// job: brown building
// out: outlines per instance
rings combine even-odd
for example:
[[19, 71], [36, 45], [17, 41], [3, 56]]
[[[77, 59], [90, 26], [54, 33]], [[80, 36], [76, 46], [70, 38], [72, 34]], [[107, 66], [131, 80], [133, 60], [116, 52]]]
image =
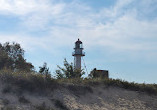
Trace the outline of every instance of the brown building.
[[105, 78], [109, 78], [109, 75], [107, 70], [96, 70], [95, 73], [97, 73], [93, 75], [95, 75], [95, 77]]
[[91, 77], [96, 78], [109, 78], [109, 74], [108, 70], [96, 70], [96, 68], [92, 70], [90, 74]]

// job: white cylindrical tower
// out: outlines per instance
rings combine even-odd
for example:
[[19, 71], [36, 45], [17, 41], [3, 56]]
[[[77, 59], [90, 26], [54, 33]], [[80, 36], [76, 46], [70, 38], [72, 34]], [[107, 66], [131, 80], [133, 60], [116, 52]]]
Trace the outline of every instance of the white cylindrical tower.
[[83, 52], [83, 46], [82, 42], [78, 39], [75, 43], [74, 53], [73, 51], [72, 55], [74, 56], [74, 66], [76, 70], [81, 70], [81, 57], [84, 56], [85, 56], [85, 52]]

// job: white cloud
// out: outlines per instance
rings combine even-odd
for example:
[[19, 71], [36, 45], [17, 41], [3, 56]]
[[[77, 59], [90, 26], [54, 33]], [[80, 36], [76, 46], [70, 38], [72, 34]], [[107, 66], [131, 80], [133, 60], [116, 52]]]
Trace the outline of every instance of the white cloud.
[[21, 15], [25, 15], [35, 10], [38, 5], [35, 3], [35, 0], [26, 0], [28, 1], [22, 0], [0, 0], [0, 11], [4, 13], [2, 14], [14, 14]]
[[46, 11], [44, 12], [49, 11], [47, 12], [51, 11], [51, 13], [56, 14], [60, 13], [61, 10], [62, 12], [62, 6], [64, 5], [54, 3], [53, 0], [49, 1], [51, 0], [43, 0], [45, 1], [41, 0], [0, 0], [0, 11], [3, 12], [4, 10], [4, 13], [9, 14], [23, 15], [24, 16], [35, 12], [39, 12], [42, 11], [40, 12]]
[[64, 3], [59, 3], [57, 4], [52, 1], [54, 0], [0, 0], [0, 14], [12, 16], [16, 16], [20, 18], [25, 26], [37, 28], [43, 28], [50, 20], [54, 18], [59, 14], [61, 13], [64, 7]]
[[[102, 9], [97, 12], [95, 12], [93, 7], [87, 6], [82, 3], [74, 2], [74, 1], [70, 3], [60, 2], [59, 3], [48, 0], [0, 0], [0, 13], [3, 14], [13, 15], [17, 16], [21, 19], [20, 26], [26, 27], [28, 33], [35, 30], [48, 30], [48, 36], [38, 37], [32, 37], [31, 34], [27, 34], [22, 37], [21, 38], [20, 33], [16, 36], [7, 35], [3, 40], [10, 40], [8, 41], [16, 40], [21, 43], [27, 48], [38, 47], [50, 49], [52, 43], [55, 49], [61, 46], [69, 45], [69, 42], [73, 42], [77, 37], [81, 37], [88, 49], [92, 49], [92, 47], [96, 46], [100, 48], [110, 48], [111, 51], [122, 51], [126, 52], [133, 53], [141, 51], [146, 51], [145, 53], [146, 55], [149, 50], [149, 54], [154, 54], [154, 50], [157, 50], [156, 46], [157, 42], [156, 40], [157, 30], [157, 19], [155, 15], [151, 15], [155, 17], [151, 20], [145, 19], [150, 12], [154, 12], [157, 7], [152, 5], [152, 3], [156, 3], [152, 0], [148, 1], [148, 0], [139, 1], [133, 0], [117, 0], [117, 2], [114, 6], [107, 8]], [[142, 8], [140, 10], [138, 6]], [[152, 40], [155, 41], [153, 44]], [[38, 42], [33, 43], [37, 40]]]

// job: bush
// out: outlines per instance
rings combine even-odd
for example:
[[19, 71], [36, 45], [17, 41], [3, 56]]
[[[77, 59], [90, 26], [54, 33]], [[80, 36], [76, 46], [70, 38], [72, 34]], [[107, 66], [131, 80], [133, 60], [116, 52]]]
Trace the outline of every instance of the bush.
[[13, 71], [25, 71], [30, 72], [34, 70], [34, 66], [30, 63], [26, 62], [26, 59], [24, 59], [24, 51], [21, 47], [20, 44], [16, 43], [13, 42], [12, 44], [8, 42], [4, 43], [3, 46], [0, 42], [0, 54], [1, 52], [0, 57], [0, 70], [5, 69], [3, 68], [9, 69]]
[[126, 89], [133, 90], [134, 91], [145, 92], [151, 95], [151, 94], [156, 95], [157, 95], [157, 85], [155, 84], [143, 84], [145, 83], [141, 84], [136, 83], [132, 82], [129, 82], [118, 79], [108, 79], [107, 81], [107, 79], [103, 81], [105, 85], [110, 86], [120, 87]]
[[9, 85], [7, 85], [3, 88], [2, 92], [3, 94], [10, 93], [12, 89], [13, 88]]
[[70, 110], [65, 106], [67, 105], [64, 105], [61, 101], [57, 100], [55, 100], [55, 105], [56, 107], [61, 109], [62, 110]]
[[7, 99], [3, 99], [3, 101], [2, 101], [4, 105], [7, 105], [11, 102]]
[[24, 103], [25, 104], [30, 103], [24, 96], [20, 96], [22, 97], [18, 97], [20, 98], [18, 99], [20, 103]]
[[88, 93], [93, 93], [93, 91], [91, 87], [90, 86], [86, 86], [74, 85], [68, 85], [68, 90], [70, 90], [70, 92], [71, 92], [75, 95], [79, 97], [79, 95], [84, 95]]
[[55, 71], [56, 77], [57, 79], [68, 78], [68, 79], [71, 78], [81, 78], [83, 74], [84, 76], [85, 72], [82, 70], [78, 70], [74, 69], [73, 63], [68, 63], [66, 59], [64, 59], [64, 68], [63, 68], [59, 66], [57, 67], [60, 69]]
[[[21, 93], [22, 91], [35, 92], [41, 94], [46, 94], [47, 89], [51, 90], [51, 91], [55, 89], [56, 87], [57, 89], [57, 85], [58, 85], [54, 79], [45, 80], [45, 76], [42, 74], [32, 72], [32, 73], [19, 72], [1, 71], [0, 72], [0, 80], [5, 83], [7, 84], [14, 85], [16, 87], [18, 91], [21, 90], [22, 90]], [[5, 93], [9, 92], [11, 88], [12, 87], [5, 87], [5, 89], [1, 92]]]
[[[123, 80], [117, 79], [109, 79], [95, 78], [91, 79], [85, 78], [86, 79], [80, 78], [71, 78], [53, 79], [45, 80], [43, 74], [33, 73], [35, 72], [30, 73], [20, 72], [11, 72], [8, 70], [2, 70], [4, 71], [0, 71], [0, 79], [1, 81], [6, 83], [7, 85], [2, 91], [2, 93], [5, 93], [14, 92], [15, 88], [14, 90], [12, 90], [12, 86], [16, 86], [14, 87], [19, 89], [17, 90], [21, 92], [26, 91], [33, 93], [37, 93], [41, 95], [49, 95], [49, 92], [47, 91], [52, 91], [55, 89], [61, 87], [59, 86], [64, 86], [71, 85], [67, 88], [72, 91], [76, 91], [77, 94], [81, 94], [89, 92], [90, 93], [92, 93], [91, 85], [92, 86], [102, 85], [107, 86], [113, 86], [131, 90], [135, 91], [144, 92], [150, 94], [152, 94], [157, 95], [157, 84], [140, 84], [132, 82], [128, 82]], [[79, 91], [79, 89], [82, 89], [82, 91], [81, 91], [77, 93], [77, 89]]]
[[44, 102], [39, 106], [34, 107], [38, 110], [54, 110], [54, 109], [47, 107], [46, 106], [45, 102]]
[[[131, 90], [136, 91], [143, 92], [147, 93], [151, 95], [151, 94], [153, 95], [157, 95], [157, 84], [141, 84], [133, 82], [128, 82], [123, 80], [117, 79], [108, 79], [96, 78], [90, 79], [84, 78], [86, 79], [78, 78], [73, 78], [75, 79], [71, 78], [73, 79], [57, 79], [56, 81], [62, 85], [64, 84], [68, 84], [71, 85], [67, 88], [72, 91], [76, 91], [77, 94], [77, 89], [78, 91], [77, 87], [79, 88], [78, 86], [82, 87], [85, 86], [90, 86], [88, 87], [92, 86], [103, 85], [107, 87], [114, 86], [114, 87], [118, 87]], [[74, 86], [76, 87], [73, 87]]]
[[40, 74], [44, 75], [44, 79], [46, 80], [50, 80], [51, 78], [51, 71], [50, 73], [48, 66], [47, 68], [47, 63], [45, 62], [42, 67], [38, 67], [40, 68], [39, 73], [42, 73]]

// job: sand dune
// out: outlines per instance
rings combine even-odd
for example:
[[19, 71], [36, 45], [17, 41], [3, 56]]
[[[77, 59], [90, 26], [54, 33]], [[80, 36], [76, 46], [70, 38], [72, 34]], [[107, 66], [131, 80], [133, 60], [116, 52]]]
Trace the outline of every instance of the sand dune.
[[107, 87], [102, 85], [92, 86], [88, 87], [84, 86], [66, 85], [58, 87], [59, 88], [52, 90], [54, 91], [49, 91], [49, 93], [45, 95], [34, 93], [24, 92], [20, 94], [21, 93], [14, 93], [10, 91], [5, 93], [4, 90], [5, 85], [1, 84], [0, 102], [0, 106], [1, 110], [157, 110], [157, 96], [153, 95], [149, 95], [145, 93], [134, 91], [127, 90], [122, 88], [114, 87]]

